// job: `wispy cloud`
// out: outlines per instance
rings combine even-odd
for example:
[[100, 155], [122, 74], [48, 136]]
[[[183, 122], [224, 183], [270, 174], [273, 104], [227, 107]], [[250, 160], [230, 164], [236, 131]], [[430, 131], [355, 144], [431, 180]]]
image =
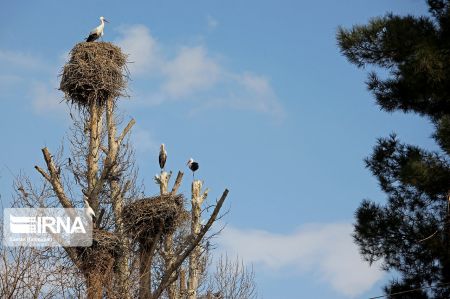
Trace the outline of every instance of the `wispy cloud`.
[[166, 80], [162, 87], [162, 90], [172, 97], [180, 97], [188, 95], [200, 90], [204, 90], [213, 86], [218, 80], [222, 71], [218, 64], [210, 57], [209, 57], [205, 48], [201, 46], [195, 47], [186, 47], [182, 48], [173, 60], [167, 61], [163, 69], [163, 72], [166, 76]]
[[[233, 71], [225, 68], [217, 57], [221, 56], [211, 54], [205, 45], [176, 46], [164, 45], [154, 37], [148, 27], [140, 24], [130, 26], [123, 26], [118, 29], [121, 36], [116, 42], [129, 57], [129, 69], [136, 82], [140, 80], [146, 80], [144, 90], [136, 90], [136, 94], [145, 101], [145, 105], [160, 105], [170, 101], [189, 101], [193, 104], [188, 110], [188, 115], [194, 115], [209, 109], [232, 109], [252, 111], [267, 115], [278, 120], [282, 119], [285, 113], [282, 105], [268, 78], [260, 74], [246, 71]], [[27, 53], [0, 49], [0, 63], [7, 66], [8, 70], [0, 72], [0, 76], [6, 79], [0, 87], [3, 90], [11, 88], [20, 80], [25, 79], [21, 74], [25, 70], [37, 71], [47, 77], [51, 74], [54, 81], [61, 67], [68, 59], [68, 51], [64, 52], [58, 59], [58, 63], [47, 64], [35, 56]], [[33, 96], [33, 106], [36, 112], [41, 114], [47, 111], [61, 110], [56, 90], [51, 89], [47, 84], [35, 83], [27, 78], [25, 84]], [[207, 16], [208, 26], [212, 28], [217, 26], [218, 22], [212, 16]], [[172, 53], [163, 56], [161, 49], [168, 49], [167, 53]], [[18, 69], [22, 72], [11, 71]]]
[[284, 112], [276, 94], [267, 78], [262, 76], [250, 73], [245, 73], [238, 76], [236, 81], [243, 87], [244, 95], [239, 99], [237, 99], [236, 105], [245, 108], [251, 107], [257, 111], [273, 115], [278, 118], [282, 118], [284, 116]]
[[191, 110], [191, 115], [195, 115], [204, 110], [219, 108], [227, 108], [239, 110], [245, 110], [254, 111], [268, 115], [270, 115], [274, 120], [279, 121], [283, 120], [286, 114], [277, 96], [270, 83], [269, 79], [262, 76], [250, 73], [237, 74], [229, 74], [230, 79], [226, 85], [229, 91], [228, 93], [220, 97], [212, 98], [207, 101], [202, 102], [202, 104]]
[[136, 25], [132, 26], [126, 26], [119, 28], [119, 32], [123, 35], [121, 39], [117, 40], [117, 44], [121, 47], [123, 51], [129, 55], [128, 60], [130, 61], [129, 68], [133, 75], [139, 75], [144, 73], [148, 73], [156, 71], [159, 71], [162, 60], [158, 48], [157, 42], [151, 34], [149, 29], [143, 25]]
[[383, 273], [379, 270], [377, 265], [370, 266], [361, 259], [358, 250], [351, 237], [352, 225], [345, 223], [331, 223], [327, 224], [305, 225], [292, 234], [277, 234], [260, 230], [242, 230], [231, 227], [226, 227], [218, 241], [221, 248], [231, 254], [238, 254], [245, 262], [268, 268], [272, 271], [280, 271], [290, 269], [302, 274], [312, 274], [317, 280], [328, 284], [336, 291], [346, 296], [353, 297], [360, 295], [367, 291], [378, 281], [383, 277]]
[[[0, 90], [3, 92], [14, 89], [20, 88], [31, 101], [32, 108], [36, 114], [42, 115], [47, 114], [60, 116], [68, 111], [68, 106], [61, 102], [63, 98], [63, 94], [57, 89], [58, 83], [58, 79], [57, 75], [62, 65], [66, 60], [67, 52], [59, 57], [52, 63], [46, 63], [37, 56], [23, 52], [0, 49], [0, 64], [5, 67], [0, 70]], [[37, 77], [44, 78], [49, 78], [46, 80], [36, 80]]]
[[[117, 41], [125, 53], [130, 55], [129, 59], [133, 62], [130, 66], [131, 76], [136, 75], [144, 80], [148, 80], [146, 85], [152, 87], [151, 91], [138, 91], [139, 97], [148, 99], [145, 105], [159, 105], [168, 101], [179, 100], [189, 101], [193, 103], [190, 114], [195, 114], [207, 109], [219, 109], [223, 108], [245, 110], [249, 110], [268, 115], [277, 119], [282, 119], [284, 115], [284, 110], [279, 99], [269, 81], [265, 76], [246, 71], [231, 71], [222, 66], [217, 55], [212, 55], [205, 45], [182, 46], [172, 55], [162, 55], [160, 49], [170, 49], [170, 46], [163, 45], [154, 38], [148, 28], [143, 25], [135, 25], [121, 28], [120, 32], [123, 36]], [[211, 17], [209, 21], [217, 26], [216, 21]]]

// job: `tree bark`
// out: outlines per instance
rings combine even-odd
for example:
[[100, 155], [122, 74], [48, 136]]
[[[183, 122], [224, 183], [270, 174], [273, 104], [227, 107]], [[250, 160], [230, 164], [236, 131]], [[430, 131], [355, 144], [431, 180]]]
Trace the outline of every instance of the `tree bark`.
[[[208, 193], [208, 189], [201, 195], [202, 183], [200, 180], [195, 180], [192, 184], [192, 194], [191, 203], [192, 207], [191, 214], [191, 233], [195, 238], [200, 233], [201, 227], [201, 206], [203, 202], [206, 198]], [[196, 246], [192, 251], [189, 258], [189, 269], [188, 292], [188, 299], [197, 299], [197, 290], [199, 282], [200, 270], [200, 265], [199, 261], [201, 256], [200, 247]]]
[[[166, 234], [164, 241], [164, 246], [163, 257], [165, 264], [166, 269], [170, 268], [174, 260], [173, 238], [173, 234]], [[156, 176], [155, 179], [156, 183], [160, 185], [160, 192], [161, 196], [167, 194], [168, 194], [168, 184], [172, 174], [171, 170], [169, 173], [162, 171], [159, 176]], [[177, 299], [177, 291], [175, 283], [173, 281], [167, 288], [168, 299]]]
[[118, 179], [119, 175], [119, 167], [117, 162], [117, 158], [120, 144], [116, 138], [117, 130], [114, 115], [114, 104], [113, 99], [109, 98], [106, 103], [106, 118], [108, 137], [108, 156], [111, 157], [112, 163], [110, 174], [109, 173], [110, 194], [115, 221], [115, 230], [121, 241], [121, 249], [122, 254], [117, 258], [117, 269], [116, 271], [117, 275], [119, 292], [124, 299], [130, 298], [129, 289], [129, 283], [128, 279], [129, 275], [128, 258], [129, 254], [128, 247], [128, 241], [124, 233], [122, 214], [123, 206], [123, 198], [122, 189]]
[[186, 280], [186, 272], [184, 268], [183, 267], [180, 271], [179, 288], [180, 299], [181, 298], [186, 298], [187, 289]]
[[99, 274], [97, 273], [86, 273], [86, 279], [87, 295], [87, 299], [102, 299], [102, 293], [103, 287], [101, 278]]
[[[100, 145], [100, 134], [102, 126], [102, 111], [100, 110], [96, 101], [92, 101], [90, 105], [90, 109], [89, 111], [90, 115], [89, 122], [89, 148], [87, 157], [87, 171], [88, 193], [91, 194], [95, 186], [97, 181], [98, 165]], [[99, 204], [97, 196], [88, 198], [89, 203], [96, 214], [98, 211], [98, 206]]]
[[226, 188], [221, 197], [217, 202], [215, 207], [211, 215], [205, 225], [201, 227], [200, 233], [196, 236], [192, 236], [192, 238], [188, 245], [184, 248], [179, 249], [175, 254], [176, 259], [169, 269], [165, 269], [164, 273], [158, 286], [152, 294], [151, 299], [155, 299], [160, 297], [162, 293], [172, 281], [172, 275], [176, 270], [180, 268], [182, 264], [204, 237], [218, 217], [219, 212], [229, 192]]
[[151, 273], [152, 257], [149, 253], [149, 252], [148, 248], [144, 248], [144, 247], [141, 243], [139, 252], [140, 256], [140, 263], [139, 290], [139, 298], [143, 299], [150, 298], [151, 294]]

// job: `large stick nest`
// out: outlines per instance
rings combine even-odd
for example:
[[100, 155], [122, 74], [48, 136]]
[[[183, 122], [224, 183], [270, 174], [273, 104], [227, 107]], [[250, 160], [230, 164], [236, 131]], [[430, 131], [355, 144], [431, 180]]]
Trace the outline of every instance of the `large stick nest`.
[[64, 92], [67, 100], [82, 107], [86, 107], [94, 101], [100, 106], [108, 99], [116, 99], [120, 96], [126, 96], [126, 88], [128, 76], [128, 72], [126, 67], [127, 57], [119, 47], [107, 42], [83, 42], [78, 44], [70, 51], [70, 60], [63, 68], [60, 86], [60, 90]]
[[115, 258], [121, 254], [120, 240], [116, 235], [110, 232], [103, 230], [97, 229], [93, 229], [93, 244], [89, 247], [78, 247], [77, 249], [79, 258], [81, 261], [82, 271], [87, 271], [91, 272], [104, 273], [110, 270], [114, 262]]
[[157, 236], [162, 236], [174, 232], [175, 230], [188, 216], [187, 212], [184, 208], [184, 198], [181, 194], [173, 196], [168, 194], [160, 196], [160, 195], [135, 201], [128, 205], [123, 210], [123, 215], [124, 226], [127, 233], [133, 240], [142, 244], [146, 244], [151, 241]]

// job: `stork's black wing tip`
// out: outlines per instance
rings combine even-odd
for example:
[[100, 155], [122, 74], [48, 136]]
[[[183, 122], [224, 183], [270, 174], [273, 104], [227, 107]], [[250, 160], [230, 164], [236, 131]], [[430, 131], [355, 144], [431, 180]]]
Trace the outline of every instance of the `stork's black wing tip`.
[[86, 42], [92, 42], [96, 40], [97, 38], [98, 37], [94, 34], [89, 35], [86, 39]]

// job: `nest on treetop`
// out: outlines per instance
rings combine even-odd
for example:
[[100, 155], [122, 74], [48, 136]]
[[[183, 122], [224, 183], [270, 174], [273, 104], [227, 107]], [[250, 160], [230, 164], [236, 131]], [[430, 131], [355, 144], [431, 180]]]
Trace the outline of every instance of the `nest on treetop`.
[[80, 42], [70, 51], [70, 60], [63, 68], [61, 76], [60, 90], [64, 92], [66, 100], [81, 107], [88, 107], [93, 101], [99, 105], [103, 105], [107, 99], [116, 99], [120, 96], [126, 96], [126, 88], [128, 77], [128, 71], [126, 66], [127, 56], [123, 53], [119, 47], [107, 42]]
[[115, 258], [121, 254], [121, 250], [119, 238], [113, 233], [103, 230], [97, 229], [93, 229], [92, 236], [93, 239], [91, 247], [77, 247], [78, 256], [81, 262], [82, 271], [85, 272], [105, 273], [111, 270], [115, 260]]
[[166, 234], [173, 233], [178, 226], [188, 217], [188, 213], [184, 208], [184, 198], [181, 194], [173, 196], [167, 194], [165, 195], [160, 195], [135, 201], [124, 207], [122, 216], [126, 233], [134, 240], [132, 241], [145, 245], [152, 241], [158, 235], [162, 236]]

